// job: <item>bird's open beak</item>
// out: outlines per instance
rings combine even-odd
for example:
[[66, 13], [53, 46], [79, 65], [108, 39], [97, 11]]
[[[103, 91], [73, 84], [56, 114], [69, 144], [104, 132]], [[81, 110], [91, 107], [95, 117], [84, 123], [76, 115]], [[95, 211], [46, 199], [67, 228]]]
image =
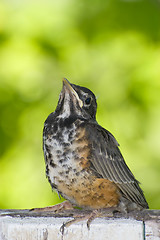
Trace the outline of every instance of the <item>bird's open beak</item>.
[[77, 93], [71, 85], [69, 81], [65, 78], [63, 78], [63, 84], [68, 90], [71, 94], [75, 96], [78, 102], [80, 107], [82, 108], [83, 107], [83, 103], [81, 99], [79, 97]]

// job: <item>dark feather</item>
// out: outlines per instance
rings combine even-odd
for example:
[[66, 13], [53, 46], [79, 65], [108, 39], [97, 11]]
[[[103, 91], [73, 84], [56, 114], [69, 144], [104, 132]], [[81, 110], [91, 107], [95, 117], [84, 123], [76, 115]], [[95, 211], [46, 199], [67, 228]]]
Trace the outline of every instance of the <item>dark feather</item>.
[[148, 205], [144, 196], [143, 192], [139, 186], [139, 182], [137, 181], [132, 173], [126, 164], [120, 151], [118, 147], [119, 145], [116, 140], [111, 133], [95, 123], [90, 123], [86, 125], [86, 130], [88, 134], [89, 141], [91, 144], [91, 155], [90, 160], [93, 166], [93, 170], [99, 175], [117, 184], [123, 196], [129, 200], [134, 202], [144, 208], [148, 208]]

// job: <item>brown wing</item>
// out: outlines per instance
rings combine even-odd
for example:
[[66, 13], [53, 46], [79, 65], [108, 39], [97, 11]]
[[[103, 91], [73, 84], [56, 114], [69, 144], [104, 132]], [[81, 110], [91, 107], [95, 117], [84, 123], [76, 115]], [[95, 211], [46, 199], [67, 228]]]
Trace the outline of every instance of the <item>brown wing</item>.
[[111, 133], [106, 130], [98, 125], [93, 123], [92, 125], [87, 125], [86, 129], [88, 133], [89, 141], [91, 144], [91, 161], [93, 166], [93, 170], [95, 171], [104, 178], [108, 179], [113, 182], [118, 186], [122, 193], [124, 197], [132, 201], [145, 208], [148, 208], [148, 205], [144, 196], [143, 192], [139, 186], [139, 182], [135, 178], [126, 164], [120, 151], [118, 147], [118, 143]]

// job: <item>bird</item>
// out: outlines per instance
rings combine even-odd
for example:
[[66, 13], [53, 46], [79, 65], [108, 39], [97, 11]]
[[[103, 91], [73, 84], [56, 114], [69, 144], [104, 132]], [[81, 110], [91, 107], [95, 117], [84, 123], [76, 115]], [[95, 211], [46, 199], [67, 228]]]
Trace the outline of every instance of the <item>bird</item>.
[[96, 97], [90, 89], [72, 84], [64, 77], [63, 85], [55, 111], [48, 116], [44, 124], [43, 135], [43, 147], [46, 170], [46, 176], [52, 188], [56, 190], [60, 196], [67, 200], [60, 204], [60, 208], [73, 206], [89, 210], [109, 209], [116, 208], [126, 212], [150, 208], [149, 207], [139, 182], [134, 176], [127, 165], [120, 151], [118, 142], [110, 132], [98, 124], [96, 119], [97, 105]]

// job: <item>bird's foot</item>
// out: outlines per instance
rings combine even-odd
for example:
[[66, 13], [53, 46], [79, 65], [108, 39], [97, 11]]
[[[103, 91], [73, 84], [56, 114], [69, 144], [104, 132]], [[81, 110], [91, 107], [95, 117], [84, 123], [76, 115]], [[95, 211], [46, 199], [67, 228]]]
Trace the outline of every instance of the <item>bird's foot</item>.
[[78, 214], [77, 214], [73, 216], [75, 218], [73, 219], [68, 221], [61, 226], [60, 230], [62, 234], [63, 235], [65, 228], [67, 228], [72, 225], [72, 224], [77, 223], [81, 221], [87, 220], [87, 226], [89, 230], [91, 221], [95, 219], [96, 217], [97, 216], [93, 217], [93, 216], [96, 211], [95, 209], [94, 211], [92, 211], [89, 215], [88, 213], [84, 214], [86, 213], [80, 214], [82, 213]]
[[66, 201], [62, 202], [62, 203], [51, 206], [46, 207], [42, 208], [36, 208], [30, 209], [30, 211], [39, 212], [52, 212], [57, 213], [65, 210], [69, 210], [74, 209], [73, 205], [68, 201]]
[[69, 221], [65, 223], [64, 222], [60, 229], [60, 230], [63, 235], [65, 227], [69, 227], [71, 225], [75, 223], [77, 223], [81, 221], [87, 220], [87, 226], [88, 230], [90, 230], [90, 226], [92, 221], [96, 218], [101, 217], [112, 217], [114, 216], [114, 212], [117, 212], [118, 211], [117, 207], [109, 207], [111, 208], [103, 209], [97, 209], [90, 212], [89, 214], [87, 211], [85, 215], [84, 211], [82, 214], [80, 213], [73, 216], [74, 218], [74, 219]]

